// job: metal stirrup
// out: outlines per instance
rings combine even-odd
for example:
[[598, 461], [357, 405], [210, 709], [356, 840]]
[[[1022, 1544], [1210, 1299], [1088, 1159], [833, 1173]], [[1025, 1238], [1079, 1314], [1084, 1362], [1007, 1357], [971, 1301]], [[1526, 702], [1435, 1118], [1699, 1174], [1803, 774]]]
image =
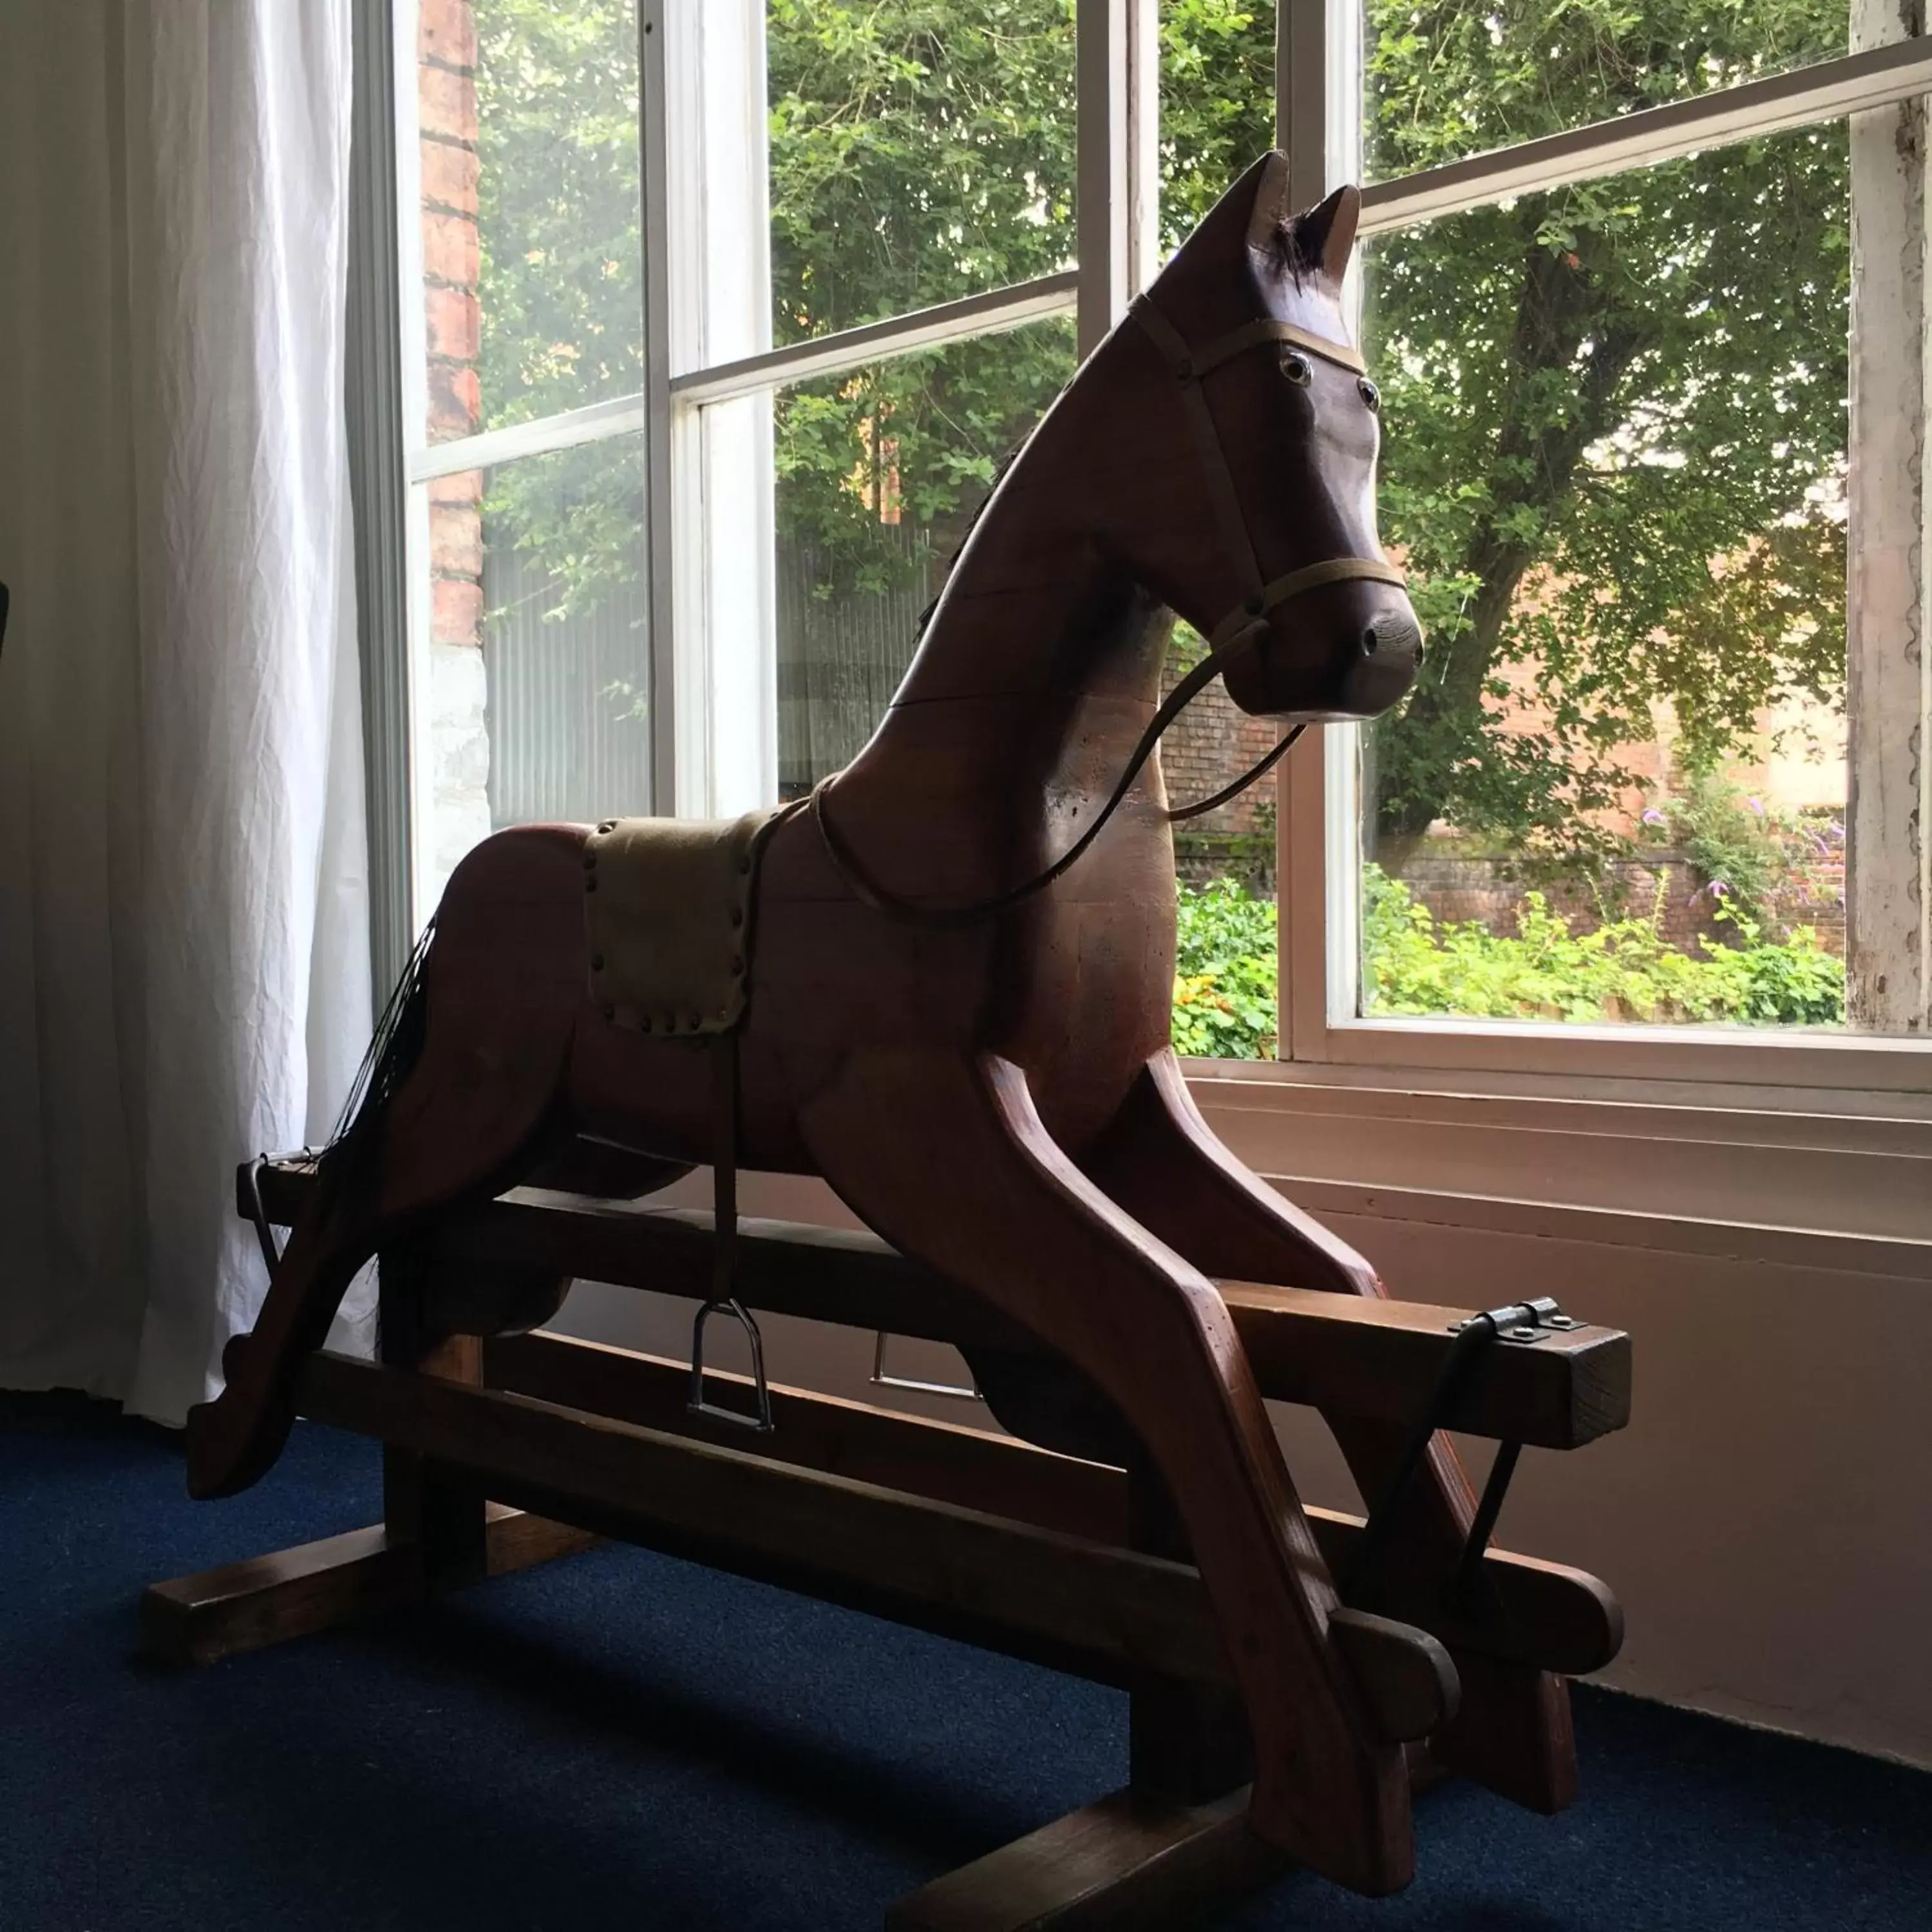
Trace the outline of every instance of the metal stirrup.
[[[760, 1334], [753, 1316], [734, 1295], [722, 1300], [707, 1300], [698, 1310], [694, 1324], [687, 1409], [688, 1414], [770, 1434], [775, 1429], [770, 1390], [764, 1370]], [[742, 1326], [751, 1348], [756, 1412], [749, 1412], [710, 1401], [705, 1396], [704, 1341], [706, 1322], [714, 1312], [728, 1312]]]

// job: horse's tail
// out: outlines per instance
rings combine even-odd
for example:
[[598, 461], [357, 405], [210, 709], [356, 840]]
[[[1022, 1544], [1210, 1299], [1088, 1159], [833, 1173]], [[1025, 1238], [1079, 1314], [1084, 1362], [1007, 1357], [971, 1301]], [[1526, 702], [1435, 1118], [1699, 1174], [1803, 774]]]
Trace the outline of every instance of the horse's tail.
[[433, 916], [418, 938], [376, 1023], [369, 1045], [319, 1162], [320, 1175], [332, 1186], [351, 1178], [360, 1168], [374, 1143], [375, 1133], [386, 1106], [419, 1060], [426, 1041], [428, 1022], [428, 962], [436, 924]]

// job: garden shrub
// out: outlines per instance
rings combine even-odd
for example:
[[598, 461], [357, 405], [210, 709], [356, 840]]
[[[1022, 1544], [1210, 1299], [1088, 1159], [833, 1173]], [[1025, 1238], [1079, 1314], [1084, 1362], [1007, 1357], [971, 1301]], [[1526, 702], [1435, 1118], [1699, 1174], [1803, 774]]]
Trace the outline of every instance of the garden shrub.
[[[1700, 938], [1695, 954], [1673, 949], [1660, 934], [1661, 892], [1648, 916], [1618, 919], [1580, 934], [1539, 891], [1525, 893], [1514, 934], [1496, 934], [1478, 922], [1439, 922], [1402, 884], [1370, 862], [1364, 867], [1363, 976], [1365, 1010], [1372, 1016], [1813, 1025], [1843, 1023], [1844, 964], [1823, 948], [1814, 928], [1796, 926], [1780, 941], [1766, 940], [1756, 921], [1725, 906], [1718, 911], [1737, 938], [1734, 945]], [[1277, 974], [1276, 908], [1230, 880], [1196, 888], [1181, 884], [1172, 1040], [1180, 1053], [1222, 1058], [1264, 1059], [1274, 1053]]]

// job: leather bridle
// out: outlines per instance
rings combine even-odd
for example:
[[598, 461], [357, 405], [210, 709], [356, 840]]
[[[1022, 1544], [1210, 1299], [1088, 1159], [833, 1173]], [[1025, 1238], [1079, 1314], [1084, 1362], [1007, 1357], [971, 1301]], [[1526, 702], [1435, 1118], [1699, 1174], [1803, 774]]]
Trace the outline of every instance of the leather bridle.
[[1406, 582], [1402, 572], [1382, 558], [1344, 556], [1327, 559], [1270, 581], [1263, 580], [1228, 461], [1203, 388], [1204, 377], [1233, 358], [1261, 344], [1292, 345], [1360, 376], [1366, 374], [1365, 361], [1352, 346], [1270, 317], [1244, 324], [1196, 351], [1145, 294], [1130, 304], [1129, 314], [1144, 330], [1177, 378], [1226, 557], [1242, 592], [1239, 600], [1208, 634], [1209, 659], [1233, 650], [1246, 637], [1262, 628], [1268, 614], [1286, 602], [1326, 584], [1366, 579], [1401, 586]]
[[[828, 854], [844, 883], [868, 907], [908, 922], [930, 926], [968, 925], [1001, 911], [1043, 890], [1064, 874], [1090, 846], [1117, 810], [1166, 732], [1194, 696], [1268, 630], [1268, 614], [1291, 599], [1332, 583], [1364, 580], [1403, 586], [1405, 574], [1384, 559], [1347, 556], [1325, 559], [1268, 581], [1263, 579], [1230, 465], [1203, 387], [1204, 378], [1235, 356], [1262, 344], [1291, 345], [1362, 376], [1366, 364], [1353, 346], [1269, 317], [1246, 323], [1196, 350], [1144, 294], [1132, 302], [1127, 314], [1144, 331], [1177, 379], [1225, 555], [1242, 595], [1209, 634], [1204, 656], [1177, 683], [1151, 719], [1099, 814], [1068, 849], [1046, 870], [996, 896], [956, 906], [934, 906], [892, 895], [868, 878], [830, 824], [824, 802], [839, 775], [835, 772], [815, 788], [807, 802]], [[1227, 802], [1266, 773], [1294, 745], [1306, 727], [1298, 724], [1264, 758], [1228, 787], [1189, 806], [1164, 811], [1169, 822], [1192, 818]]]

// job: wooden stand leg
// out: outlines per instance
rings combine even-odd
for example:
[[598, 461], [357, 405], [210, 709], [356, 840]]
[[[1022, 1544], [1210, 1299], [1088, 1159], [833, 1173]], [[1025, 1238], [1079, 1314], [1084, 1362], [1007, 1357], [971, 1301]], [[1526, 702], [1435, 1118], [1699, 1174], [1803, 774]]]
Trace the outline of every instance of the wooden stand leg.
[[[415, 1549], [424, 1597], [478, 1582], [488, 1573], [484, 1496], [476, 1484], [415, 1452], [386, 1444], [383, 1452], [384, 1516], [389, 1541]], [[478, 1336], [424, 1334], [419, 1264], [412, 1256], [391, 1252], [382, 1255], [380, 1264], [380, 1355], [384, 1364], [476, 1388], [482, 1385], [482, 1343]]]
[[1298, 1862], [1370, 1896], [1400, 1889], [1412, 1874], [1407, 1779], [1399, 1748], [1380, 1734], [1329, 1631], [1336, 1601], [1225, 1304], [1213, 1288], [1088, 1182], [1047, 1133], [1020, 1068], [999, 1058], [890, 1051], [853, 1057], [800, 1117], [814, 1160], [847, 1202], [898, 1246], [1018, 1319], [1098, 1384], [1140, 1436], [1179, 1501], [1256, 1738], [1251, 1826]]
[[[420, 1604], [440, 1593], [587, 1549], [598, 1540], [587, 1532], [489, 1503], [476, 1482], [419, 1454], [386, 1444], [383, 1453], [384, 1523], [148, 1587], [140, 1603], [140, 1650], [152, 1660], [174, 1665], [202, 1664], [309, 1634], [377, 1612]], [[482, 1383], [482, 1344], [473, 1336], [424, 1338], [419, 1324], [420, 1300], [410, 1289], [414, 1264], [407, 1256], [389, 1255], [381, 1262], [381, 1353], [384, 1361], [476, 1387]]]
[[902, 1898], [886, 1912], [885, 1932], [1156, 1932], [1155, 1928], [1199, 1928], [1286, 1872], [1288, 1862], [1250, 1829], [1246, 1820], [1248, 1793], [1245, 1788], [1207, 1806], [1163, 1804], [1124, 1791], [1072, 1814]]
[[[1215, 1137], [1196, 1106], [1171, 1052], [1154, 1059], [1090, 1164], [1098, 1182], [1149, 1228], [1210, 1276], [1303, 1286], [1376, 1297], [1385, 1292], [1368, 1263], [1250, 1171]], [[1498, 1664], [1456, 1646], [1451, 1652], [1462, 1678], [1461, 1712], [1431, 1744], [1439, 1763], [1539, 1812], [1559, 1810], [1574, 1796], [1576, 1772], [1564, 1681], [1532, 1666]], [[1436, 1598], [1460, 1558], [1476, 1498], [1445, 1438], [1439, 1437], [1401, 1513], [1391, 1568], [1405, 1570], [1414, 1588], [1409, 1600]], [[1329, 1416], [1337, 1441], [1364, 1496], [1372, 1502], [1386, 1493], [1400, 1460], [1404, 1431], [1354, 1417]]]
[[[392, 1542], [384, 1526], [379, 1525], [149, 1586], [140, 1604], [140, 1652], [151, 1660], [174, 1666], [202, 1665], [321, 1631], [358, 1618], [424, 1601], [422, 1563], [416, 1546]], [[486, 1570], [490, 1577], [506, 1574], [589, 1548], [598, 1539], [573, 1527], [492, 1504], [486, 1514]]]

